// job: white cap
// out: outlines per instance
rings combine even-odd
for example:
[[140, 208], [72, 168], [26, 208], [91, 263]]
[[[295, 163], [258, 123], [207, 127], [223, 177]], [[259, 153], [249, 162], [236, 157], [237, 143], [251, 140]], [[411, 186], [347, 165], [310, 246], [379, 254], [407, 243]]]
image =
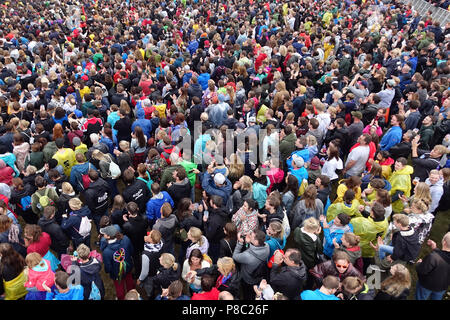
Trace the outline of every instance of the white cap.
[[222, 173], [216, 173], [214, 177], [214, 181], [217, 185], [221, 185], [225, 183], [226, 178], [225, 177]]

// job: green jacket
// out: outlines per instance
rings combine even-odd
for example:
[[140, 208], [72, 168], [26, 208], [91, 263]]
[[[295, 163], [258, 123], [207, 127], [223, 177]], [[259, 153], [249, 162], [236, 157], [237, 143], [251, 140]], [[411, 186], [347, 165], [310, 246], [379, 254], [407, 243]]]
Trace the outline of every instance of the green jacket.
[[161, 179], [160, 184], [161, 191], [167, 191], [168, 188], [167, 185], [169, 182], [173, 182], [174, 181], [172, 175], [173, 172], [178, 168], [183, 167], [180, 165], [172, 165], [168, 167], [163, 171]]
[[295, 144], [297, 138], [295, 134], [296, 133], [292, 133], [282, 139], [279, 145], [279, 149], [281, 161], [283, 168], [285, 165], [286, 159], [290, 156], [292, 152], [296, 149]]
[[47, 143], [43, 149], [43, 155], [45, 164], [46, 163], [48, 163], [48, 162], [58, 150], [56, 146], [56, 145], [55, 141], [51, 141]]
[[297, 244], [297, 248], [300, 250], [302, 259], [304, 263], [308, 270], [314, 267], [319, 262], [318, 255], [323, 253], [323, 246], [319, 236], [314, 242], [311, 237], [302, 231], [300, 227], [297, 227], [294, 231], [294, 240]]
[[433, 136], [434, 132], [434, 125], [429, 125], [431, 126], [421, 126], [420, 131], [419, 129], [420, 141], [420, 148], [425, 150], [429, 150], [430, 149], [429, 144]]
[[194, 163], [189, 161], [183, 160], [180, 164], [186, 171], [187, 175], [192, 187], [194, 187], [196, 180], [196, 174], [193, 172], [190, 173], [191, 170], [197, 168], [197, 164]]

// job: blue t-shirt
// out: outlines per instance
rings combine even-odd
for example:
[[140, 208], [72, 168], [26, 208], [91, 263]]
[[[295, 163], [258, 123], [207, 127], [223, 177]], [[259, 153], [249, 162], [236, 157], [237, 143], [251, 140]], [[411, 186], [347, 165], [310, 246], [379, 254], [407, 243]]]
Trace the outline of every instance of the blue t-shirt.
[[341, 300], [338, 298], [334, 295], [328, 295], [324, 293], [323, 293], [318, 289], [314, 290], [316, 291], [308, 290], [306, 290], [301, 293], [301, 299], [304, 300]]

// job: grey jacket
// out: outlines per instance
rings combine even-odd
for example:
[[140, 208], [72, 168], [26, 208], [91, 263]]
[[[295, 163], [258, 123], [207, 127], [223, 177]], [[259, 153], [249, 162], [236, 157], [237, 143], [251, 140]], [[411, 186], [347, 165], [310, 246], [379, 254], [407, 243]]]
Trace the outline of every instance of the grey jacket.
[[270, 249], [268, 244], [266, 243], [262, 247], [257, 247], [251, 244], [249, 248], [243, 252], [242, 251], [243, 246], [238, 240], [233, 254], [233, 258], [235, 262], [239, 263], [241, 267], [241, 271], [242, 279], [247, 283], [251, 284], [254, 280], [251, 276], [256, 269], [262, 261], [267, 261], [269, 257]]

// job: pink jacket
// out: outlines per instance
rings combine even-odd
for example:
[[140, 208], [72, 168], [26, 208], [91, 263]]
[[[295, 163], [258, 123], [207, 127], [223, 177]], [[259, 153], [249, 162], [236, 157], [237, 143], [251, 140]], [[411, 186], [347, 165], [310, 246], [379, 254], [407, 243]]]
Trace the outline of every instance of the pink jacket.
[[[383, 133], [381, 127], [379, 126], [377, 126], [376, 133], [379, 137], [381, 137]], [[368, 125], [363, 129], [363, 133], [365, 133], [369, 134], [371, 126], [372, 125]]]
[[[45, 291], [42, 285], [45, 281], [46, 286], [51, 288], [55, 282], [55, 275], [51, 269], [49, 260], [42, 259], [41, 263], [37, 266], [33, 268], [28, 270], [28, 281], [23, 285], [27, 288], [31, 288], [35, 287], [39, 291]], [[41, 266], [42, 261], [45, 262], [45, 266]]]

